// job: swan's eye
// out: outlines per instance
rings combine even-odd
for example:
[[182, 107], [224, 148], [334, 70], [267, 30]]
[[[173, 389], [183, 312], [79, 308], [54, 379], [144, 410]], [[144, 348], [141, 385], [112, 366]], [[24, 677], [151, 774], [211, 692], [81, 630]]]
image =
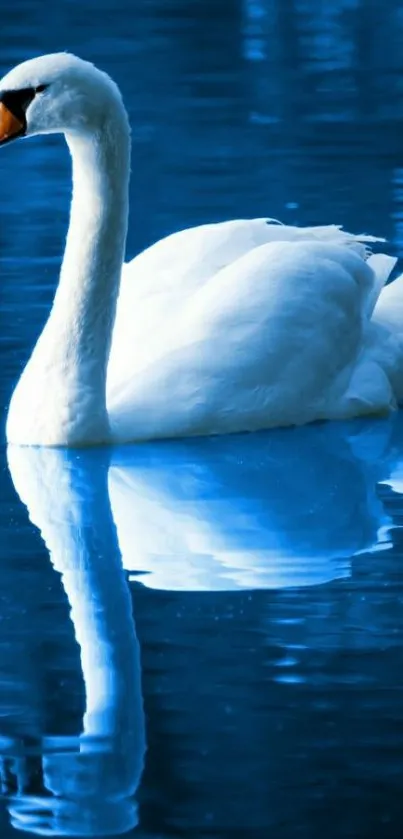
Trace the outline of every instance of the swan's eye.
[[35, 94], [39, 94], [45, 91], [48, 86], [47, 84], [41, 84], [34, 88], [34, 90]]

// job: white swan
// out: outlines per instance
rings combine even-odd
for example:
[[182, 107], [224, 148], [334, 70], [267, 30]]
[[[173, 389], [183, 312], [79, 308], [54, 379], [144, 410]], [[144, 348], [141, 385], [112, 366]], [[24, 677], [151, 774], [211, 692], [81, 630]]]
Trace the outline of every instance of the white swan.
[[[49, 318], [12, 397], [7, 422], [7, 441], [18, 444], [85, 445], [187, 435], [233, 432], [389, 411], [403, 396], [402, 357], [399, 320], [397, 326], [388, 318], [394, 301], [384, 300], [381, 325], [371, 317], [376, 299], [395, 262], [384, 254], [369, 257], [364, 242], [374, 238], [350, 235], [333, 226], [301, 229], [269, 223], [264, 219], [209, 225], [181, 232], [164, 239], [125, 266], [120, 284], [127, 228], [130, 143], [128, 120], [118, 89], [108, 76], [71, 54], [54, 54], [33, 59], [14, 68], [0, 81], [0, 143], [20, 136], [64, 132], [73, 160], [73, 195], [69, 230], [59, 284]], [[403, 282], [396, 281], [392, 296], [399, 296]]]

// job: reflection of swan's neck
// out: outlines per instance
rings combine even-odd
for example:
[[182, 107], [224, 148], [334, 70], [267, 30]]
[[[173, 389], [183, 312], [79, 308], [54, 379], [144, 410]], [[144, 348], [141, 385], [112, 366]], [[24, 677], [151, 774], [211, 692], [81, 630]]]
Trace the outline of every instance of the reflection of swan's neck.
[[[115, 525], [112, 517], [107, 488], [108, 450], [90, 450], [86, 453], [37, 447], [8, 447], [8, 460], [15, 488], [28, 509], [30, 519], [41, 531], [54, 567], [60, 574], [70, 605], [76, 638], [80, 646], [86, 703], [79, 753], [49, 753], [43, 760], [45, 787], [57, 797], [54, 807], [61, 821], [68, 815], [71, 836], [89, 832], [82, 828], [91, 822], [100, 826], [93, 835], [123, 832], [122, 825], [133, 827], [136, 821], [136, 808], [126, 800], [137, 788], [143, 768], [145, 745], [145, 727], [141, 686], [140, 651], [133, 620], [131, 599], [122, 568]], [[40, 816], [40, 802], [30, 798], [13, 809], [27, 826]], [[46, 824], [53, 806], [46, 798]], [[30, 806], [35, 808], [30, 822]]]
[[127, 585], [120, 566], [120, 558], [111, 553], [105, 555], [101, 553], [95, 562], [93, 557], [89, 567], [84, 559], [81, 568], [65, 568], [62, 572], [63, 585], [71, 606], [71, 617], [74, 625], [76, 638], [81, 650], [81, 659], [86, 695], [86, 712], [84, 718], [84, 734], [96, 737], [111, 737], [124, 736], [128, 738], [134, 723], [138, 729], [136, 733], [138, 739], [142, 739], [142, 707], [139, 650], [131, 608], [131, 601]]
[[[127, 119], [122, 103], [116, 96], [103, 126], [91, 134], [67, 134], [66, 138], [71, 152], [73, 164], [73, 194], [69, 230], [59, 284], [50, 316], [17, 389], [9, 418], [8, 434], [11, 441], [38, 444], [69, 444], [104, 441], [109, 435], [105, 396], [106, 369], [108, 360], [127, 231], [130, 140]], [[30, 411], [29, 428], [21, 432], [22, 413]], [[19, 423], [18, 436], [11, 433]], [[34, 398], [40, 389], [40, 401]]]
[[137, 728], [143, 714], [138, 709], [142, 707], [139, 650], [132, 613], [131, 600], [122, 568], [115, 525], [112, 518], [107, 485], [108, 461], [101, 450], [73, 456], [63, 450], [10, 447], [8, 451], [9, 465], [17, 491], [28, 507], [30, 519], [40, 529], [54, 567], [61, 575], [64, 588], [69, 601], [76, 637], [81, 649], [81, 658], [86, 695], [85, 734], [111, 736], [133, 725], [133, 716]]

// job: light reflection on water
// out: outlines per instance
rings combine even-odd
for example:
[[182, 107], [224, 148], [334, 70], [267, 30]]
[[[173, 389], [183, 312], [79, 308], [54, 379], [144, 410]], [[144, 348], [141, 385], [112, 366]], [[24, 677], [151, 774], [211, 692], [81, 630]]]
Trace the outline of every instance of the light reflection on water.
[[[357, 423], [241, 437], [117, 449], [102, 453], [22, 452], [9, 455], [13, 481], [47, 547], [16, 496], [2, 450], [1, 494], [0, 733], [1, 776], [5, 800], [0, 811], [1, 839], [17, 835], [12, 827], [52, 835], [120, 835], [227, 839], [237, 831], [255, 839], [309, 837], [398, 837], [401, 831], [401, 757], [403, 744], [402, 623], [402, 420]], [[273, 216], [293, 224], [342, 223], [348, 228], [387, 236], [400, 256], [403, 242], [402, 57], [403, 14], [401, 1], [308, 0], [139, 0], [138, 4], [63, 0], [44, 9], [36, 0], [23, 0], [3, 10], [0, 73], [29, 55], [68, 48], [96, 62], [114, 76], [123, 91], [133, 127], [133, 171], [128, 256], [166, 233], [192, 224], [238, 216]], [[69, 197], [69, 161], [59, 137], [9, 145], [0, 155], [0, 341], [2, 356], [0, 391], [3, 408], [51, 303], [66, 228]]]

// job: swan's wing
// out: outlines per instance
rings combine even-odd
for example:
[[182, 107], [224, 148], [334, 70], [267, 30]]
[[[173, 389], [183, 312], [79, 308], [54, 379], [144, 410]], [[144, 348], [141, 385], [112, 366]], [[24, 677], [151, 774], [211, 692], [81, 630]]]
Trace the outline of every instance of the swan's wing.
[[160, 329], [160, 324], [176, 312], [196, 290], [223, 268], [260, 245], [271, 240], [278, 226], [285, 230], [284, 226], [274, 223], [268, 223], [266, 219], [240, 220], [204, 225], [176, 232], [160, 240], [123, 266], [108, 372], [109, 382], [115, 385], [123, 381], [130, 375], [134, 359], [141, 356], [143, 346], [148, 343], [149, 336]]
[[322, 241], [334, 244], [352, 244], [381, 241], [372, 236], [349, 234], [336, 225], [305, 227], [284, 225], [271, 219], [260, 218], [225, 221], [221, 223], [203, 225], [179, 231], [164, 238], [145, 250], [123, 267], [122, 282], [122, 294], [127, 302], [131, 294], [133, 301], [161, 294], [183, 295], [192, 293], [214, 275], [257, 247], [270, 242], [287, 241]]
[[167, 319], [176, 319], [177, 310], [182, 309], [198, 290], [223, 270], [236, 263], [262, 245], [275, 242], [307, 241], [346, 245], [361, 249], [364, 255], [366, 245], [361, 243], [374, 241], [374, 237], [352, 235], [335, 226], [313, 227], [302, 228], [280, 224], [268, 219], [261, 218], [249, 220], [236, 220], [215, 224], [209, 224], [177, 232], [161, 240], [124, 266], [108, 372], [109, 388], [119, 386], [132, 374], [135, 359], [142, 359], [143, 348], [149, 344], [150, 336], [159, 331]]
[[124, 266], [122, 280], [124, 286], [123, 291], [128, 293], [128, 284], [134, 285], [132, 291], [136, 296], [146, 297], [160, 293], [184, 291], [183, 286], [186, 282], [186, 291], [193, 290], [223, 268], [254, 248], [271, 240], [276, 234], [276, 229], [284, 226], [263, 219], [235, 220], [221, 223], [201, 225], [176, 232], [162, 239], [148, 248]]
[[150, 333], [136, 364], [108, 394], [112, 426], [117, 439], [225, 432], [308, 422], [314, 419], [338, 417], [389, 409], [392, 397], [389, 381], [381, 369], [372, 372], [373, 383], [365, 381], [365, 397], [360, 404], [359, 382], [355, 381], [353, 395], [348, 393], [352, 375], [360, 361], [368, 315], [369, 302], [376, 282], [375, 273], [355, 247], [307, 241], [269, 243], [254, 249], [223, 269], [159, 324], [158, 332]]

